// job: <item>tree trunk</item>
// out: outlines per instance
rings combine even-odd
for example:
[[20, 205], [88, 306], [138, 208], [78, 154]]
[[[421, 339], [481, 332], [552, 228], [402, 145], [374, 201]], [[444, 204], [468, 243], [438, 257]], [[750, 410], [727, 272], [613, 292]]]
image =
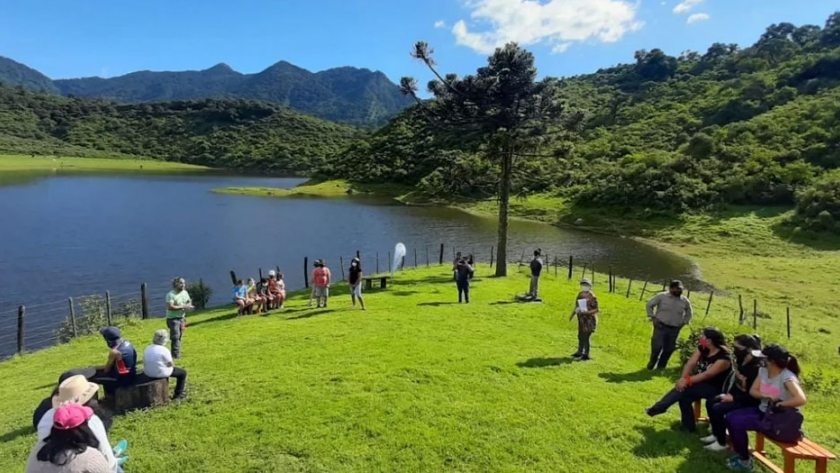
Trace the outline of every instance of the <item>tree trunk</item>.
[[507, 243], [509, 220], [509, 205], [512, 175], [512, 167], [513, 156], [512, 149], [505, 149], [502, 158], [501, 175], [499, 193], [499, 209], [498, 230], [497, 245], [496, 268], [495, 274], [498, 278], [507, 276]]

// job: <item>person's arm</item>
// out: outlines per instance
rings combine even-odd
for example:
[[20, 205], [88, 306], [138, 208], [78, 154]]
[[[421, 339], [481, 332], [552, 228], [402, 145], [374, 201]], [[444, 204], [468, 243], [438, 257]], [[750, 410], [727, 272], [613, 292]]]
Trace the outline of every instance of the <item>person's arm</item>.
[[730, 369], [732, 363], [728, 360], [718, 360], [704, 372], [689, 377], [689, 381], [690, 385], [701, 383], [710, 379]]
[[784, 388], [792, 395], [791, 399], [777, 403], [776, 406], [795, 408], [805, 405], [807, 401], [805, 394], [797, 380], [794, 378], [790, 378], [784, 384]]
[[326, 283], [327, 287], [330, 287], [331, 283], [331, 271], [328, 269], [326, 269]]
[[695, 350], [692, 356], [686, 363], [682, 371], [682, 378], [685, 378], [691, 376], [695, 369], [701, 355], [699, 350]]
[[597, 315], [599, 312], [599, 307], [598, 303], [597, 298], [593, 296], [592, 299], [592, 303], [593, 309], [591, 309], [583, 313], [583, 315], [587, 315], [592, 316]]
[[646, 309], [647, 315], [649, 319], [654, 320], [654, 308], [658, 309], [661, 299], [661, 294], [658, 294], [649, 300], [646, 305]]
[[121, 359], [122, 355], [118, 350], [112, 349], [109, 354], [108, 359], [105, 366], [101, 370], [107, 372], [112, 369], [115, 363]]
[[174, 311], [183, 309], [181, 306], [175, 305], [175, 297], [170, 293], [169, 293], [166, 298], [167, 306], [168, 310]]
[[685, 310], [684, 315], [683, 325], [689, 325], [691, 320], [693, 316], [693, 308], [691, 303], [689, 299], [685, 298], [686, 305], [687, 305]]
[[751, 387], [749, 393], [752, 397], [757, 399], [761, 399], [764, 397], [763, 396], [760, 390], [761, 382], [760, 376], [756, 378]]
[[174, 367], [174, 362], [171, 353], [167, 348], [165, 352], [162, 356], [163, 356], [164, 365], [167, 367]]

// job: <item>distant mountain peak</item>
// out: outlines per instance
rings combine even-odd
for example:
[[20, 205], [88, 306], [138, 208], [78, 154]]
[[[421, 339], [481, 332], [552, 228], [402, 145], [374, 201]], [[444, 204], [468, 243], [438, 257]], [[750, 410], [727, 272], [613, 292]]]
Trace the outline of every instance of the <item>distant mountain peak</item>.
[[222, 62], [221, 62], [206, 70], [209, 71], [221, 71], [236, 72], [231, 66], [226, 63]]

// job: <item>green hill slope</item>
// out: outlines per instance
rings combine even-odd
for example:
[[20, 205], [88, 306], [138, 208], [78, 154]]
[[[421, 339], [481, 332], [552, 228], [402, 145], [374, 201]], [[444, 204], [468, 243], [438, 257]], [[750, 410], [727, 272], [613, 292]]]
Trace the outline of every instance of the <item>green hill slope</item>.
[[[369, 311], [350, 311], [346, 285], [337, 285], [328, 310], [306, 309], [307, 294], [294, 294], [285, 313], [237, 318], [229, 307], [189, 318], [181, 363], [189, 372], [189, 401], [117, 418], [110, 437], [130, 440], [128, 471], [140, 473], [172, 470], [209, 472], [256, 471], [405, 471], [688, 472], [725, 471], [726, 456], [704, 451], [697, 436], [671, 431], [679, 416], [676, 411], [651, 420], [642, 411], [672, 387], [676, 368], [657, 376], [645, 371], [650, 332], [636, 288], [630, 298], [607, 293], [599, 274], [595, 285], [602, 311], [599, 328], [593, 339], [593, 362], [572, 364], [568, 357], [576, 347], [576, 324], [568, 322], [578, 285], [547, 273], [541, 287], [545, 304], [514, 304], [507, 302], [529, 284], [523, 272], [507, 279], [485, 278], [489, 268], [479, 265], [470, 306], [458, 306], [450, 272], [441, 266], [398, 274], [396, 284], [387, 291], [366, 294]], [[64, 368], [101, 363], [106, 350], [100, 339], [88, 338], [1, 363], [0, 431], [4, 432], [0, 471], [20, 471], [35, 440], [30, 427], [32, 411]], [[840, 375], [840, 365], [829, 336], [815, 333], [799, 323], [788, 346], [803, 359], [809, 404], [805, 409], [807, 434], [834, 452], [840, 451], [840, 411], [829, 381]], [[700, 315], [695, 325], [718, 324], [730, 335], [738, 333], [725, 298], [704, 321]], [[123, 333], [141, 349], [155, 330], [166, 325], [159, 319], [133, 323]], [[778, 332], [762, 331], [758, 330], [767, 341], [777, 340]], [[699, 305], [706, 295], [692, 294]], [[162, 448], [179, 454], [161, 454]]]
[[8, 58], [0, 56], [0, 84], [4, 84], [8, 86], [21, 86], [37, 92], [58, 93], [58, 89], [48, 77], [36, 70]]

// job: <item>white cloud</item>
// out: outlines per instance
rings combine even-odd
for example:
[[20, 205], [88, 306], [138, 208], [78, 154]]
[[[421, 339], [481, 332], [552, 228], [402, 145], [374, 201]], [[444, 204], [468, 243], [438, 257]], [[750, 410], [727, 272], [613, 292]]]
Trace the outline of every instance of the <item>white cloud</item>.
[[439, 20], [434, 23], [434, 27], [438, 29], [441, 29], [446, 27], [446, 22], [443, 20]]
[[673, 13], [678, 14], [683, 14], [687, 13], [695, 7], [700, 4], [704, 2], [704, 0], [684, 0], [673, 9]]
[[464, 0], [466, 7], [471, 10], [470, 16], [475, 23], [488, 26], [482, 31], [471, 31], [465, 20], [460, 20], [451, 28], [457, 44], [468, 47], [481, 54], [491, 54], [496, 48], [512, 41], [525, 45], [544, 43], [560, 43], [553, 47], [553, 53], [563, 53], [573, 42], [594, 41], [609, 43], [618, 42], [625, 34], [639, 29], [644, 25], [637, 18], [638, 1], [624, 0]]
[[710, 19], [710, 15], [709, 15], [705, 13], [696, 13], [688, 17], [687, 22], [688, 24], [692, 24], [696, 22], [702, 21], [706, 21]]

